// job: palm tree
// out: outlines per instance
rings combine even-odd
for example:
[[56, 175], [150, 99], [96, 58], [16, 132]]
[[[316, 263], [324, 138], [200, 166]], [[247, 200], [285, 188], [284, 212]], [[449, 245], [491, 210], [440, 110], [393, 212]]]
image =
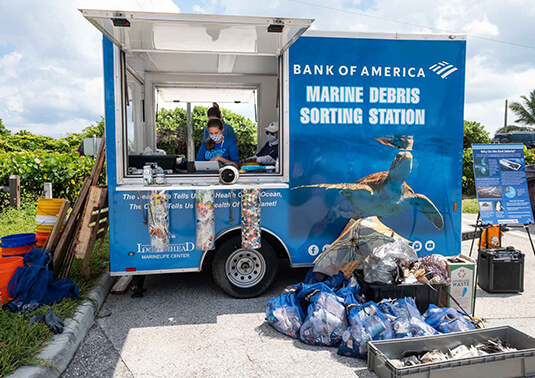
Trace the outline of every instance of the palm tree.
[[530, 125], [535, 126], [535, 89], [529, 95], [529, 99], [523, 95], [520, 97], [525, 101], [525, 106], [519, 102], [514, 102], [510, 104], [509, 108], [519, 117], [515, 122], [526, 125]]

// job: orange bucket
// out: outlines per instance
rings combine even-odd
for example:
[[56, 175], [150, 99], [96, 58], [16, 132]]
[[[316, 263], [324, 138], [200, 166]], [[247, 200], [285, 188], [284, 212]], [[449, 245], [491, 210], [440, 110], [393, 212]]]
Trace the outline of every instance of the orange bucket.
[[36, 245], [37, 244], [31, 244], [26, 246], [7, 248], [0, 248], [1, 250], [1, 255], [4, 257], [22, 255], [28, 252], [32, 247]]
[[23, 267], [24, 265], [22, 257], [5, 257], [0, 259], [0, 305], [7, 303], [10, 299], [8, 293], [8, 286], [9, 282], [16, 271], [18, 267]]
[[36, 246], [38, 247], [43, 247], [49, 235], [49, 233], [46, 233], [36, 232], [36, 237], [37, 241]]

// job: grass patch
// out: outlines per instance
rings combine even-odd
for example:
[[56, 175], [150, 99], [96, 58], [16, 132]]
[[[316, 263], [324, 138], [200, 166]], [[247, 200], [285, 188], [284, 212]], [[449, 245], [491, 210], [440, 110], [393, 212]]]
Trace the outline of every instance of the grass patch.
[[477, 199], [478, 198], [474, 198], [472, 199], [463, 199], [462, 202], [462, 212], [464, 213], [477, 214], [479, 210]]
[[[52, 309], [56, 315], [64, 320], [74, 316], [79, 305], [85, 300], [96, 281], [105, 271], [109, 262], [109, 242], [107, 238], [98, 252], [94, 252], [91, 257], [90, 264], [90, 274], [87, 278], [80, 275], [82, 260], [75, 260], [68, 277], [76, 282], [80, 290], [80, 299], [65, 299], [59, 303], [51, 306], [44, 306], [31, 313], [23, 314], [0, 311], [0, 377], [6, 376], [22, 365], [42, 363], [36, 357], [44, 345], [53, 335], [44, 324], [28, 324], [29, 319], [36, 314], [46, 313], [48, 309]], [[21, 209], [5, 208], [0, 215], [0, 236], [18, 233], [35, 232], [36, 203], [24, 203]]]

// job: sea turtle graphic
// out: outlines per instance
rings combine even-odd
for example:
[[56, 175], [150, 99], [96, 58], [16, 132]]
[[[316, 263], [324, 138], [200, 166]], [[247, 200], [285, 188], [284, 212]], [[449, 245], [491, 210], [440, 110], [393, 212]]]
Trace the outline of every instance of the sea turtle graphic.
[[341, 195], [345, 197], [350, 204], [354, 213], [354, 218], [358, 218], [371, 216], [386, 217], [402, 213], [412, 206], [418, 207], [437, 229], [442, 229], [444, 225], [443, 217], [437, 208], [425, 195], [416, 193], [405, 181], [412, 170], [412, 154], [408, 151], [400, 151], [393, 160], [389, 171], [377, 172], [369, 175], [359, 180], [355, 183], [324, 184], [306, 185], [294, 188], [314, 188], [339, 189]]

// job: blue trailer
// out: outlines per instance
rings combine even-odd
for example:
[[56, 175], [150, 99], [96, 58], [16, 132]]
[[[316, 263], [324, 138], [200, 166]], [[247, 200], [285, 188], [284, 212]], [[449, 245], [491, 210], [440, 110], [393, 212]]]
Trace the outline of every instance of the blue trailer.
[[[211, 265], [216, 282], [229, 294], [241, 298], [260, 295], [276, 277], [278, 259], [286, 259], [292, 267], [306, 267], [337, 238], [349, 219], [375, 215], [399, 234], [410, 240], [419, 254], [457, 255], [460, 251], [463, 115], [466, 40], [461, 35], [377, 34], [323, 32], [308, 30], [314, 20], [300, 19], [82, 10], [83, 15], [103, 33], [107, 175], [109, 192], [110, 266], [111, 275], [144, 275], [160, 273], [197, 272]], [[150, 187], [144, 186], [142, 177], [132, 165], [145, 149], [157, 150], [156, 115], [162, 101], [186, 103], [189, 116], [192, 104], [210, 101], [252, 103], [256, 111], [258, 149], [267, 141], [263, 128], [275, 120], [280, 123], [279, 170], [272, 173], [243, 173], [234, 185], [220, 185], [218, 174], [203, 174], [177, 170], [167, 176], [167, 184], [161, 188], [169, 194], [170, 251], [158, 252], [152, 250], [145, 218]], [[242, 189], [261, 188], [261, 208], [262, 246], [256, 250], [241, 248], [240, 198]], [[215, 190], [216, 249], [207, 251], [196, 249], [195, 195], [198, 188]], [[196, 153], [192, 140], [192, 120], [188, 115], [186, 160], [193, 161]]]

